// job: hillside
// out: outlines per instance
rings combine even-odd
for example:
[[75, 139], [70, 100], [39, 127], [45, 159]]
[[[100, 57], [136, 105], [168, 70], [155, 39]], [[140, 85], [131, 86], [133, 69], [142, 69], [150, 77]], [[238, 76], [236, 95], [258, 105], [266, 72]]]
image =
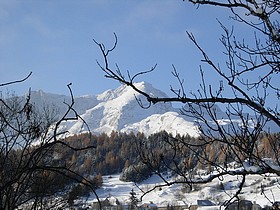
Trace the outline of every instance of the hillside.
[[[74, 152], [64, 150], [63, 153], [58, 147], [55, 152], [56, 161], [66, 161], [66, 164], [71, 165], [73, 170], [78, 171], [86, 177], [90, 177], [94, 175], [102, 176], [103, 183], [96, 192], [100, 199], [111, 197], [116, 199], [123, 204], [129, 203], [129, 196], [132, 189], [139, 198], [147, 191], [158, 185], [166, 184], [166, 186], [159, 187], [143, 197], [143, 201], [138, 204], [152, 202], [159, 206], [178, 205], [184, 203], [189, 204], [195, 204], [197, 200], [211, 200], [214, 204], [219, 205], [231, 198], [238, 189], [242, 181], [242, 176], [230, 173], [205, 184], [194, 184], [191, 189], [189, 185], [180, 183], [169, 185], [160, 178], [156, 173], [160, 173], [166, 181], [180, 181], [183, 177], [175, 173], [181, 170], [180, 167], [189, 167], [189, 174], [192, 179], [203, 179], [216, 174], [219, 167], [211, 167], [207, 164], [203, 166], [194, 159], [195, 155], [200, 156], [202, 153], [193, 152], [181, 150], [182, 154], [178, 153], [174, 154], [169, 142], [176, 140], [171, 135], [164, 132], [157, 133], [147, 137], [140, 133], [136, 135], [132, 133], [128, 134], [114, 132], [109, 136], [103, 134], [98, 136], [86, 134], [82, 134], [69, 137], [66, 140], [69, 144], [78, 147], [84, 146], [93, 140], [97, 147], [93, 150], [80, 152], [79, 155]], [[267, 173], [262, 175], [254, 174], [247, 175], [245, 184], [239, 196], [240, 199], [247, 199], [262, 206], [271, 205], [271, 203], [280, 200], [279, 179], [279, 175], [271, 173]], [[255, 171], [260, 170], [255, 166], [251, 166], [245, 161], [241, 164], [235, 161], [223, 159], [222, 151], [217, 142], [206, 148], [210, 156], [215, 155], [216, 164], [221, 166], [225, 164], [231, 172], [243, 170], [242, 166], [248, 171]], [[264, 134], [258, 146], [259, 150], [263, 152], [263, 160], [269, 163], [277, 160], [277, 157], [270, 158], [273, 153], [273, 147], [269, 147], [269, 140]], [[76, 203], [84, 202], [88, 205], [97, 200], [93, 193], [86, 196], [75, 200]], [[183, 142], [196, 144], [200, 139], [188, 136], [182, 137], [178, 136]], [[141, 160], [140, 155], [147, 158], [151, 157], [149, 167], [154, 167], [153, 169], [141, 166]], [[279, 135], [275, 134], [270, 139], [279, 143]], [[161, 157], [160, 163], [156, 161], [157, 157]], [[139, 150], [142, 145], [147, 145], [146, 147]], [[279, 165], [270, 164], [272, 168]]]
[[[185, 204], [188, 205], [196, 204], [197, 200], [209, 200], [218, 206], [230, 198], [232, 194], [238, 187], [239, 180], [226, 175], [223, 180], [217, 180], [205, 185], [198, 186], [192, 191], [188, 193], [184, 193], [184, 185], [177, 185], [167, 186], [160, 189], [159, 188], [144, 196], [139, 204], [144, 203], [150, 203], [151, 201], [158, 206], [177, 205], [181, 205]], [[97, 190], [98, 195], [101, 200], [111, 196], [118, 199], [122, 203], [129, 203], [130, 192], [133, 189], [139, 199], [143, 193], [139, 190], [141, 189], [145, 191], [152, 188], [157, 184], [163, 184], [163, 180], [155, 175], [151, 177], [137, 186], [131, 182], [123, 182], [119, 180], [119, 174], [115, 175], [103, 176], [103, 184], [101, 188]], [[248, 181], [241, 194], [242, 199], [249, 200], [258, 204], [263, 207], [267, 206], [271, 206], [269, 199], [272, 201], [280, 201], [280, 189], [274, 184], [279, 178], [273, 174], [269, 174], [265, 177], [257, 175], [251, 175], [248, 179]], [[93, 194], [84, 201], [80, 200], [76, 202], [86, 202], [88, 205], [97, 200]], [[261, 192], [261, 187], [260, 183], [267, 186], [262, 194]], [[175, 179], [175, 177], [166, 177], [168, 180]], [[224, 189], [221, 188], [221, 183], [223, 183]], [[223, 191], [227, 190], [228, 195]]]

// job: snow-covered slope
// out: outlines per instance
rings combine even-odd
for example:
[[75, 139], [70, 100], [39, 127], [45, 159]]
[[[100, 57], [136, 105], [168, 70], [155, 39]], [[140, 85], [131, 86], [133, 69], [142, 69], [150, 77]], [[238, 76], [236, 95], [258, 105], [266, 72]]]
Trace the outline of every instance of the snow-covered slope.
[[[37, 108], [41, 109], [46, 109], [46, 108], [50, 110], [53, 109], [57, 112], [59, 118], [62, 114], [64, 114], [68, 107], [65, 103], [71, 104], [71, 97], [69, 96], [47, 93], [41, 90], [37, 90], [39, 91], [31, 91], [31, 103]], [[87, 96], [89, 95], [85, 96], [75, 97], [74, 102], [75, 100], [74, 107], [74, 109], [78, 112], [76, 113], [82, 114], [88, 109], [97, 105], [98, 103], [96, 96]]]
[[[122, 84], [121, 86], [113, 90], [108, 90], [96, 96], [88, 96], [76, 97], [74, 107], [88, 126], [90, 131], [97, 134], [104, 133], [109, 134], [113, 131], [128, 132], [135, 132], [133, 133], [142, 132], [147, 135], [149, 135], [164, 130], [175, 135], [178, 134], [188, 134], [191, 136], [195, 136], [199, 135], [199, 131], [193, 119], [181, 114], [178, 108], [174, 108], [171, 103], [159, 103], [151, 105], [148, 109], [144, 109], [139, 104], [139, 100], [144, 107], [148, 107], [150, 105], [144, 97], [135, 92], [132, 88]], [[33, 104], [41, 109], [46, 106], [51, 109], [56, 109], [59, 118], [64, 114], [67, 108], [65, 102], [69, 103], [71, 98], [68, 96], [46, 93], [40, 90], [31, 92], [31, 97]], [[88, 129], [82, 120], [77, 121], [68, 121], [63, 124], [63, 129], [67, 129], [70, 134], [76, 134], [81, 132], [88, 131]], [[155, 89], [150, 83], [139, 82], [141, 83], [134, 83], [137, 88], [154, 96], [161, 97], [167, 97], [167, 95], [159, 90]], [[220, 119], [220, 124], [225, 125], [229, 123], [226, 115], [219, 107], [215, 106], [214, 108], [217, 115]], [[183, 107], [187, 110], [189, 109], [188, 104]], [[239, 121], [237, 120], [235, 125], [239, 126]], [[206, 115], [205, 116], [207, 119], [207, 113], [205, 110]], [[211, 121], [209, 118], [209, 122], [211, 125]]]
[[121, 128], [121, 132], [127, 132], [125, 133], [133, 132], [135, 133], [139, 131], [147, 135], [151, 135], [152, 133], [159, 132], [163, 130], [173, 134], [173, 136], [176, 136], [176, 134], [188, 134], [191, 136], [198, 136], [199, 132], [194, 122], [188, 121], [187, 120], [183, 118], [183, 116], [176, 112], [167, 112], [163, 114], [154, 114], [138, 122], [128, 125], [126, 125], [122, 130]]
[[[191, 192], [185, 193], [184, 192], [185, 187], [181, 184], [176, 184], [159, 188], [157, 188], [144, 196], [139, 204], [148, 203], [152, 202], [158, 206], [163, 207], [170, 205], [192, 205], [197, 203], [197, 200], [209, 200], [219, 207], [218, 208], [214, 206], [202, 209], [220, 209], [221, 205], [232, 197], [239, 188], [240, 181], [241, 181], [240, 177], [236, 177], [228, 175], [223, 177], [223, 179], [216, 179], [210, 183], [196, 186]], [[147, 191], [151, 189], [156, 185], [165, 184], [165, 183], [161, 178], [156, 175], [154, 175], [136, 186], [133, 182], [124, 182], [119, 180], [119, 174], [116, 175], [103, 176], [103, 184], [101, 188], [96, 191], [100, 199], [102, 200], [106, 198], [117, 198], [122, 204], [126, 204], [130, 202], [130, 193], [132, 189], [136, 193], [136, 197], [140, 198], [144, 194], [139, 190]], [[280, 198], [280, 190], [277, 184], [278, 176], [271, 174], [267, 174], [266, 176], [254, 175], [248, 176], [240, 198], [248, 200], [258, 204], [263, 207], [267, 205], [271, 206], [270, 201], [278, 201]], [[83, 202], [90, 204], [96, 200], [95, 194], [91, 194], [92, 195]], [[167, 175], [166, 175], [165, 179], [169, 181], [173, 181], [177, 178]], [[265, 186], [262, 193], [261, 184], [262, 182]], [[225, 189], [221, 189], [221, 183], [224, 188]]]
[[[81, 116], [88, 125], [91, 131], [95, 133], [105, 133], [109, 134], [113, 131], [128, 132], [142, 132], [148, 135], [164, 130], [170, 133], [177, 134], [177, 133], [184, 134], [188, 134], [192, 136], [198, 136], [198, 130], [194, 123], [179, 115], [179, 111], [177, 109], [173, 108], [171, 103], [159, 103], [151, 106], [147, 109], [143, 109], [139, 104], [136, 98], [141, 101], [142, 105], [146, 108], [149, 104], [144, 97], [138, 94], [130, 87], [123, 85], [114, 90], [108, 90], [101, 94], [97, 95], [98, 104], [89, 109], [86, 110]], [[160, 97], [167, 97], [166, 94], [152, 87], [152, 85], [142, 82], [135, 84], [137, 88], [150, 94]], [[64, 125], [72, 134], [81, 132], [86, 130], [86, 128], [81, 120], [77, 122], [69, 122]]]

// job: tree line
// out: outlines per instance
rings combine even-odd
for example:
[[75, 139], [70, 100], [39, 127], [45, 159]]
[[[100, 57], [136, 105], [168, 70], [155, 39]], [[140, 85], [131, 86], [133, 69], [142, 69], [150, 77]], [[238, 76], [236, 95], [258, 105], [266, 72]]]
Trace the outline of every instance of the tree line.
[[[122, 173], [121, 179], [125, 181], [131, 181], [140, 182], [147, 178], [153, 173], [162, 173], [167, 171], [171, 171], [175, 174], [186, 174], [183, 176], [188, 176], [191, 170], [195, 175], [198, 170], [203, 169], [210, 173], [214, 170], [224, 167], [229, 167], [229, 163], [240, 163], [239, 158], [244, 162], [248, 161], [248, 156], [240, 150], [237, 154], [232, 153], [229, 145], [223, 143], [213, 139], [212, 140], [201, 137], [192, 137], [188, 135], [180, 135], [174, 136], [162, 130], [161, 132], [146, 136], [142, 133], [123, 133], [113, 132], [109, 135], [104, 134], [98, 135], [94, 135], [86, 133], [72, 136], [65, 139], [66, 142], [76, 147], [82, 147], [87, 145], [91, 140], [96, 147], [95, 149], [83, 151], [78, 155], [71, 150], [62, 152], [59, 148], [53, 153], [53, 157], [60, 153], [60, 159], [69, 161], [73, 168], [78, 171], [84, 176], [98, 175], [106, 175]], [[264, 160], [268, 159], [276, 164], [278, 160], [280, 137], [279, 133], [272, 134], [262, 133], [253, 151], [255, 156], [260, 157]], [[205, 142], [212, 141], [212, 144], [204, 144]], [[189, 147], [192, 143], [193, 148]], [[199, 149], [196, 145], [200, 145]]]

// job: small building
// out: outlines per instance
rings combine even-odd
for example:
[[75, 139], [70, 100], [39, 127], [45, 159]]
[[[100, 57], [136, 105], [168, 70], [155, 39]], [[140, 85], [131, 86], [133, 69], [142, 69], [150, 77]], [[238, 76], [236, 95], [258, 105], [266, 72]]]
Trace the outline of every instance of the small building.
[[138, 207], [138, 210], [158, 210], [158, 209], [157, 205], [152, 202], [148, 203], [145, 203]]
[[190, 209], [189, 207], [190, 210], [205, 209], [210, 209], [212, 210], [221, 208], [218, 206], [214, 206], [216, 205], [212, 202], [208, 200], [197, 200], [197, 204], [195, 205], [190, 205]]
[[236, 201], [228, 205], [227, 209], [230, 210], [253, 210], [254, 207], [254, 210], [258, 210], [261, 209], [259, 205], [255, 204], [254, 205], [251, 201], [247, 200], [239, 200], [241, 201]]
[[277, 201], [273, 203], [272, 208], [273, 210], [277, 210], [280, 209], [280, 201]]
[[103, 207], [111, 205], [110, 204], [110, 203], [108, 199], [106, 198], [107, 199], [100, 200], [100, 204], [98, 201], [93, 202], [92, 205], [93, 209], [98, 210], [100, 210], [100, 205], [103, 210]]
[[252, 210], [262, 210], [262, 207], [258, 204], [254, 203], [252, 206]]
[[212, 202], [208, 200], [197, 200], [197, 205], [200, 206], [214, 206], [213, 202]]
[[[120, 205], [117, 199], [111, 196], [109, 197], [108, 197], [102, 200], [100, 200], [100, 204], [98, 201], [94, 202], [93, 202], [92, 206], [94, 210], [114, 210], [118, 210], [123, 209]], [[101, 209], [100, 209], [100, 205], [101, 205]]]

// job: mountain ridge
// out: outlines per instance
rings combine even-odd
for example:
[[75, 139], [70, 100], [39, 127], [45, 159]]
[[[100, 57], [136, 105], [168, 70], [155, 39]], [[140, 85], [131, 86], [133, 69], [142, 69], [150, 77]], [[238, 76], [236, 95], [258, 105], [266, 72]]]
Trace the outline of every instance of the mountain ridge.
[[[136, 98], [141, 101], [144, 107], [149, 106], [150, 105], [144, 96], [136, 92], [131, 87], [124, 85], [122, 85], [117, 88], [107, 90], [102, 93], [95, 96], [82, 96], [73, 98], [75, 101], [74, 108], [83, 120], [73, 121], [68, 121], [63, 123], [63, 129], [68, 130], [70, 135], [90, 131], [95, 134], [100, 134], [102, 133], [109, 134], [113, 131], [131, 133], [143, 132], [146, 135], [150, 135], [163, 130], [174, 135], [178, 134], [183, 135], [189, 135], [193, 137], [199, 136], [199, 130], [194, 119], [182, 114], [179, 108], [172, 107], [172, 103], [160, 103], [154, 104], [147, 109], [142, 108]], [[31, 92], [31, 102], [40, 107], [46, 106], [53, 106], [57, 108], [58, 116], [60, 118], [67, 108], [65, 102], [69, 104], [71, 100], [70, 96], [60, 95], [50, 93], [46, 93], [41, 90]], [[155, 88], [151, 84], [144, 82], [140, 82], [133, 84], [139, 89], [153, 96], [160, 97], [168, 97], [165, 93]], [[226, 115], [217, 105], [216, 107], [215, 107], [220, 118], [222, 123], [227, 124], [226, 119]], [[84, 121], [87, 123], [89, 131], [84, 124]], [[183, 108], [188, 109], [187, 104]]]

